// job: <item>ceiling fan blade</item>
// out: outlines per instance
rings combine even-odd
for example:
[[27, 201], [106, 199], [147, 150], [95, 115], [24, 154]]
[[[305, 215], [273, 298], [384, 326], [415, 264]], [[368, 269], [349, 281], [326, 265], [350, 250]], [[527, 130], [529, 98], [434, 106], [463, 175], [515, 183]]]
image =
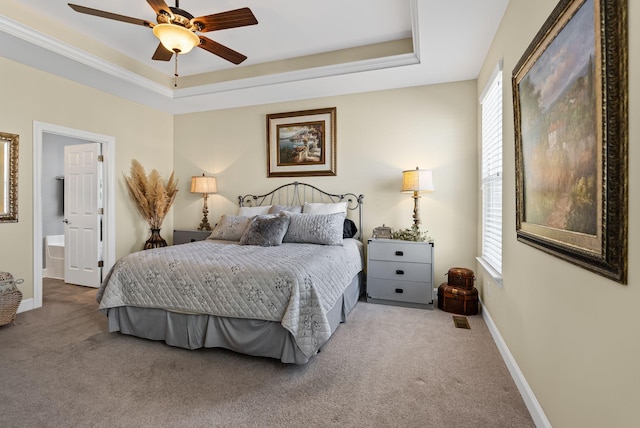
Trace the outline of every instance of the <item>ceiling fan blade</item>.
[[163, 11], [169, 15], [169, 16], [173, 17], [173, 14], [170, 8], [166, 3], [164, 0], [147, 0], [147, 2], [154, 10], [156, 14], [157, 15], [158, 15]]
[[201, 42], [199, 47], [212, 53], [220, 57], [237, 65], [247, 59], [246, 56], [235, 51], [204, 36], [199, 36]]
[[257, 20], [249, 8], [243, 8], [205, 16], [193, 18], [191, 22], [196, 25], [201, 32], [206, 32], [226, 29], [246, 26], [258, 24]]
[[149, 27], [155, 25], [148, 21], [140, 19], [117, 14], [95, 9], [73, 4], [69, 3], [68, 5], [75, 11], [81, 13], [95, 16], [114, 20]]
[[153, 60], [166, 61], [167, 61], [171, 60], [172, 56], [173, 56], [174, 52], [170, 51], [164, 47], [163, 43], [159, 43], [157, 48], [152, 57]]

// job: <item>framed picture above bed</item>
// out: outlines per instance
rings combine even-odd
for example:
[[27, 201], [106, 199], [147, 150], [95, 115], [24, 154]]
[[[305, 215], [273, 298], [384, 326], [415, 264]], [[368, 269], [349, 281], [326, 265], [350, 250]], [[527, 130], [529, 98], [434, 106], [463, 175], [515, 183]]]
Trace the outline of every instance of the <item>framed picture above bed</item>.
[[267, 114], [267, 167], [268, 177], [336, 176], [336, 107], [274, 114]]
[[626, 2], [598, 0], [561, 0], [534, 39], [514, 69], [512, 79], [514, 108], [516, 165], [516, 231], [518, 240], [550, 254], [623, 284], [627, 283], [628, 131], [627, 106], [628, 91]]

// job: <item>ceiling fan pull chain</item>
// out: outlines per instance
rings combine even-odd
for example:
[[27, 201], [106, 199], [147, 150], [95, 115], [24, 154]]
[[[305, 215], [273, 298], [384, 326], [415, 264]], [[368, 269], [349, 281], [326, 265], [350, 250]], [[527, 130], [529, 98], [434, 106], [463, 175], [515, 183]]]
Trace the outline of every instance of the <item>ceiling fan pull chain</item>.
[[174, 79], [174, 87], [177, 87], [178, 69], [178, 52], [176, 52], [175, 55], [175, 60]]

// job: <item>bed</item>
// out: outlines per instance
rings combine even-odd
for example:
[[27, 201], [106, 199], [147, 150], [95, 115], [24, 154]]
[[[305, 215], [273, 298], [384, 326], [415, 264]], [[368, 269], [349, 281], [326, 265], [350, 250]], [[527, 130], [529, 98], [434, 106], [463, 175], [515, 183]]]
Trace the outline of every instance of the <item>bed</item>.
[[136, 252], [121, 258], [107, 274], [96, 296], [101, 311], [107, 315], [109, 331], [165, 342], [170, 345], [190, 349], [218, 347], [249, 355], [275, 358], [285, 363], [305, 364], [315, 356], [355, 306], [363, 292], [362, 196], [352, 193], [332, 194], [305, 183], [295, 182], [281, 186], [266, 194], [238, 196], [239, 208], [237, 215], [223, 215], [207, 240]]

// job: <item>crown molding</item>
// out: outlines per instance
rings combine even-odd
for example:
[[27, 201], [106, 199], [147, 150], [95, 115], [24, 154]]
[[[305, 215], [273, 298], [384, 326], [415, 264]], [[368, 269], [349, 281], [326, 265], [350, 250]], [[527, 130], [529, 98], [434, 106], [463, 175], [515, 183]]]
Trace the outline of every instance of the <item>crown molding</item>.
[[303, 81], [375, 70], [419, 64], [416, 54], [403, 54], [394, 56], [358, 61], [350, 63], [326, 66], [262, 76], [202, 85], [174, 90], [174, 98], [178, 99], [187, 97], [211, 94], [229, 91], [247, 89], [278, 84]]
[[146, 90], [170, 98], [172, 97], [172, 90], [158, 83], [143, 77], [124, 68], [113, 64], [99, 57], [78, 49], [66, 43], [27, 27], [20, 23], [5, 16], [0, 15], [0, 31], [28, 43], [45, 49], [48, 51], [111, 76], [116, 77], [120, 80], [133, 84]]

